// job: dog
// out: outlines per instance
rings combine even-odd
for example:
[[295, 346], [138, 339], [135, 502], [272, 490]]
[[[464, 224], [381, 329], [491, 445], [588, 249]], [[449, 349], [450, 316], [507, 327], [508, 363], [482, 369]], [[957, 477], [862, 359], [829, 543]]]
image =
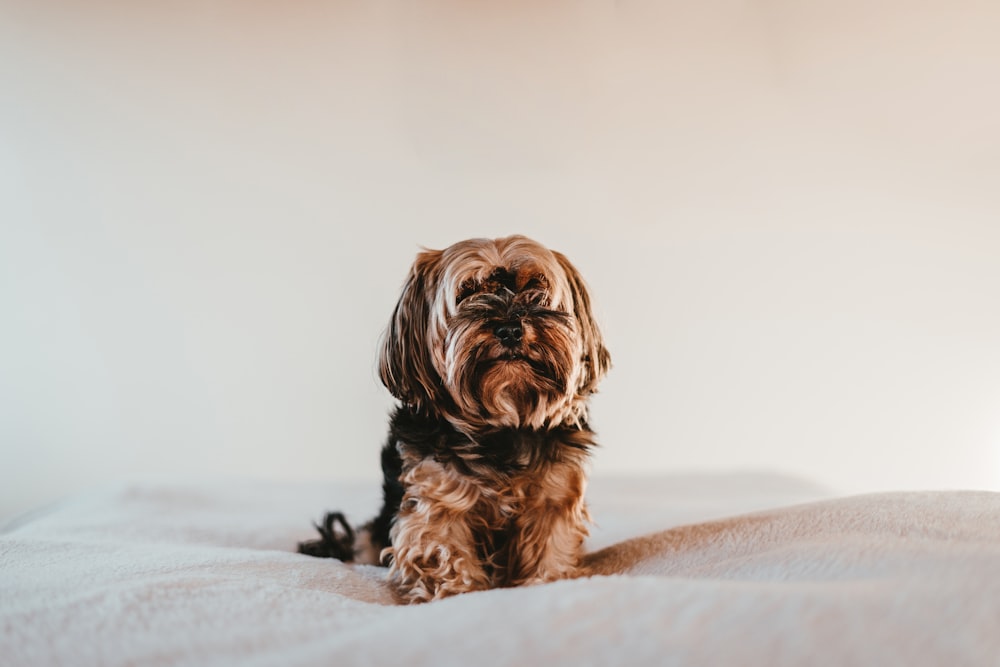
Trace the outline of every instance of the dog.
[[588, 423], [588, 400], [610, 368], [610, 356], [595, 320], [584, 280], [566, 257], [522, 235], [493, 239], [469, 239], [443, 249], [420, 252], [410, 271], [381, 344], [378, 375], [399, 403], [391, 416], [388, 439], [381, 452], [384, 503], [378, 516], [355, 532], [341, 513], [328, 513], [318, 528], [320, 539], [298, 544], [300, 553], [389, 566], [388, 580], [397, 598], [404, 603], [424, 602], [466, 592], [539, 583], [580, 575], [583, 544], [591, 520], [584, 500], [589, 452], [596, 442]]

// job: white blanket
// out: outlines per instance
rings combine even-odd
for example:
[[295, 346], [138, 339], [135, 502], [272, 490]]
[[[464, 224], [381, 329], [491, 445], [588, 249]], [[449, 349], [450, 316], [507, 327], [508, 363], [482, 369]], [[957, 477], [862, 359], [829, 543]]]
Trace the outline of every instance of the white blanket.
[[895, 493], [830, 499], [808, 484], [776, 476], [738, 475], [596, 480], [588, 493], [596, 522], [589, 560], [595, 576], [539, 586], [474, 593], [420, 606], [396, 607], [384, 586], [384, 569], [296, 555], [295, 542], [313, 536], [309, 522], [325, 509], [346, 509], [355, 522], [365, 519], [378, 508], [378, 485], [241, 483], [127, 486], [76, 498], [18, 520], [0, 533], [0, 663], [7, 665], [527, 665], [1000, 665], [1000, 494], [980, 492]]

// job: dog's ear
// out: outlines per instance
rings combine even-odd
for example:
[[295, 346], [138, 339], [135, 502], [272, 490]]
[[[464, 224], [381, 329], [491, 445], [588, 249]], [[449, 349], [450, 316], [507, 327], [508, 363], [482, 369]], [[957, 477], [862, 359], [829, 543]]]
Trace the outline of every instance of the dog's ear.
[[598, 384], [611, 367], [610, 355], [605, 346], [604, 340], [593, 313], [586, 285], [580, 274], [563, 254], [556, 252], [554, 254], [566, 275], [571, 290], [575, 315], [581, 330], [583, 345], [583, 359], [584, 371], [578, 391], [582, 395], [587, 395], [595, 392]]
[[426, 251], [419, 254], [410, 271], [388, 327], [383, 336], [379, 362], [379, 373], [381, 381], [397, 399], [416, 409], [422, 409], [434, 403], [440, 381], [429, 356], [428, 341], [430, 313], [436, 290], [437, 276], [440, 272], [441, 251]]

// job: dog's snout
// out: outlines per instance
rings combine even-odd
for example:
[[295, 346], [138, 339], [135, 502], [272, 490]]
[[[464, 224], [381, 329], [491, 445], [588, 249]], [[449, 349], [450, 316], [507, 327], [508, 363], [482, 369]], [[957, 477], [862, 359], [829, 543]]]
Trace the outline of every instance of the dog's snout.
[[504, 346], [511, 347], [518, 345], [521, 341], [523, 337], [523, 329], [520, 322], [507, 322], [496, 327], [494, 332], [497, 337]]

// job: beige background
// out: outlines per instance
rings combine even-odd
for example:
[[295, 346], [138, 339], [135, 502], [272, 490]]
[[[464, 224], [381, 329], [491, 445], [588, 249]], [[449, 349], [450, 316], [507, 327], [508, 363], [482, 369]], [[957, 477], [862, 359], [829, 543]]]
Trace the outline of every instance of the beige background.
[[414, 252], [471, 236], [525, 233], [567, 253], [588, 277], [616, 364], [592, 410], [603, 445], [595, 460], [596, 473], [760, 469], [806, 475], [844, 492], [919, 487], [1000, 487], [1000, 3], [845, 0], [545, 2], [91, 2], [2, 0], [0, 18], [0, 517], [103, 482], [161, 477], [375, 477], [389, 400], [373, 372], [376, 343]]

